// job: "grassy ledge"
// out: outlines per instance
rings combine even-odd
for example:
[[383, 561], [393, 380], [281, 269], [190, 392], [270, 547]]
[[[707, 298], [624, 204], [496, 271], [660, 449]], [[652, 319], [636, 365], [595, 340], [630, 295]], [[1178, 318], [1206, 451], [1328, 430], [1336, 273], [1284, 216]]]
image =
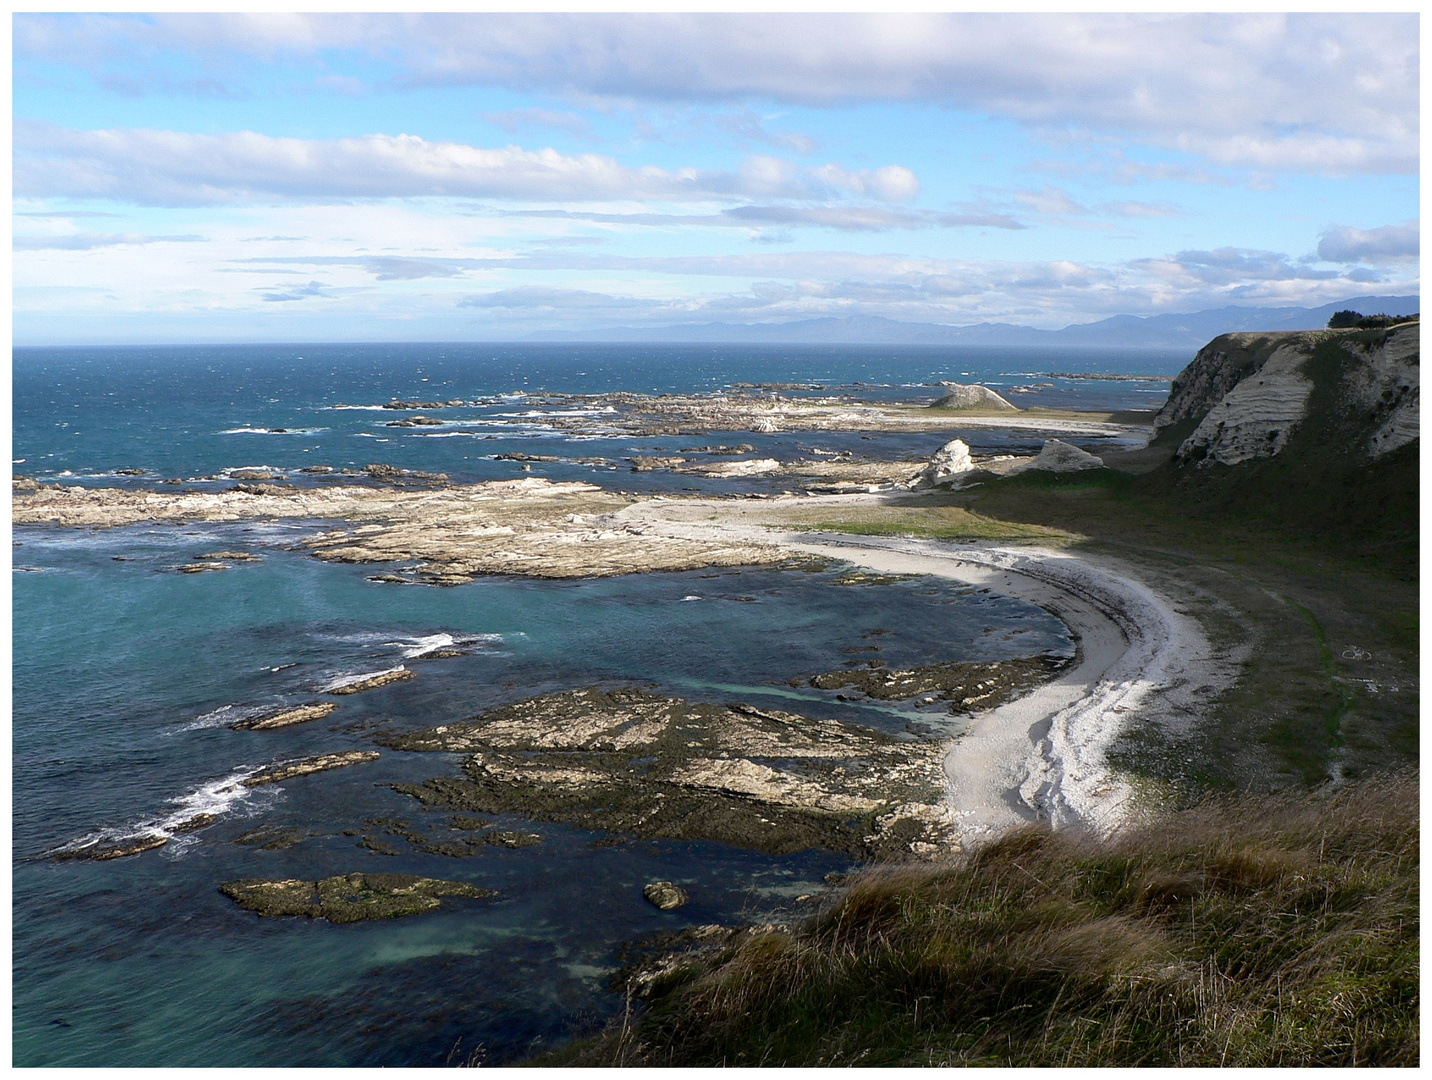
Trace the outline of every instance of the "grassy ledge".
[[1331, 791], [1211, 800], [1101, 844], [1079, 835], [1030, 828], [944, 867], [883, 866], [868, 871], [800, 927], [752, 932], [717, 953], [692, 957], [650, 985], [649, 1006], [640, 1018], [542, 1059], [541, 1064], [657, 1066], [920, 1066], [962, 1064], [1017, 1066], [1408, 1066], [1418, 1064], [1418, 784], [1414, 774], [1375, 777]]
[[909, 536], [936, 539], [1035, 542], [1053, 546], [1060, 546], [1084, 540], [1081, 535], [1057, 528], [994, 519], [957, 506], [916, 506], [904, 504], [887, 503], [862, 507], [854, 513], [848, 508], [821, 516], [791, 516], [791, 527], [798, 531], [822, 531], [871, 536]]

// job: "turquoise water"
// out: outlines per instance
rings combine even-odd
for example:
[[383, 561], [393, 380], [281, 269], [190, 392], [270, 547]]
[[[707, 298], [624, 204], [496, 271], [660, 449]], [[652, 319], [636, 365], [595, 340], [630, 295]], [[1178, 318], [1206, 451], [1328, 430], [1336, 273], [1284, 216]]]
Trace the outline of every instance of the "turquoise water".
[[[567, 582], [490, 578], [452, 589], [383, 585], [366, 580], [375, 568], [326, 564], [289, 547], [324, 526], [313, 521], [89, 530], [17, 528], [13, 550], [14, 1058], [19, 1065], [443, 1065], [479, 1048], [487, 1063], [507, 1062], [610, 1020], [624, 1004], [606, 985], [624, 943], [664, 928], [799, 914], [794, 897], [820, 889], [825, 874], [849, 869], [848, 859], [813, 850], [779, 859], [719, 844], [636, 840], [599, 846], [600, 833], [504, 818], [498, 826], [542, 833], [542, 844], [457, 858], [426, 853], [391, 837], [392, 855], [359, 845], [369, 818], [398, 818], [441, 837], [449, 820], [386, 785], [457, 772], [457, 756], [383, 751], [378, 761], [229, 795], [216, 792], [226, 778], [275, 760], [371, 746], [369, 724], [425, 728], [524, 697], [596, 683], [640, 683], [663, 693], [716, 702], [736, 699], [861, 722], [886, 731], [951, 730], [939, 711], [856, 705], [787, 680], [839, 667], [877, 639], [890, 665], [1071, 652], [1065, 627], [1039, 608], [982, 590], [921, 579], [864, 587], [834, 585], [840, 571], [716, 570]], [[240, 420], [274, 426], [320, 412], [329, 396], [379, 400], [423, 392], [413, 357], [364, 356], [344, 362], [374, 370], [338, 388], [339, 362], [306, 380], [275, 352], [258, 354], [247, 373], [222, 358], [156, 367], [52, 351], [16, 359], [17, 470], [94, 476], [124, 464], [190, 476], [277, 457], [215, 432]], [[497, 889], [495, 900], [452, 900], [440, 911], [404, 919], [339, 926], [303, 919], [265, 919], [240, 910], [215, 887], [238, 877], [319, 877], [358, 870], [416, 873]], [[330, 718], [276, 731], [240, 731], [227, 726], [251, 708], [308, 700], [335, 679], [404, 664], [419, 673], [414, 680], [346, 698]], [[123, 837], [202, 808], [217, 821], [144, 854], [107, 861], [54, 860], [48, 854], [79, 837]], [[460, 474], [452, 439], [399, 443], [382, 461]], [[200, 552], [238, 548], [264, 557], [214, 574], [173, 573]], [[356, 442], [373, 414], [344, 412], [312, 444], [332, 460], [337, 440]], [[692, 902], [665, 914], [642, 900], [641, 884], [663, 878], [683, 883]], [[308, 839], [272, 852], [232, 841], [257, 826], [300, 829]], [[512, 381], [509, 371], [464, 385], [463, 395], [496, 394]], [[451, 638], [470, 655], [426, 660], [412, 653]], [[751, 382], [779, 360], [756, 356], [744, 369]], [[602, 377], [645, 390], [635, 368]], [[486, 477], [495, 463], [481, 458], [468, 475]]]

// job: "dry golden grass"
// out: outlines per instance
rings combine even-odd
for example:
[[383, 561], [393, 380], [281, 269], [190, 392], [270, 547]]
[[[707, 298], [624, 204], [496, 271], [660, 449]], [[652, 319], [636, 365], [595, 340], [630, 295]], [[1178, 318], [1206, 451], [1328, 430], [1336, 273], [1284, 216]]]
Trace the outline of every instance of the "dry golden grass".
[[663, 981], [642, 1021], [570, 1049], [553, 1063], [648, 1065], [1118, 1065], [1207, 1066], [1414, 1065], [1418, 1062], [1418, 804], [1416, 776], [1373, 778], [1332, 792], [1212, 801], [1104, 843], [1085, 836], [1027, 828], [948, 866], [874, 867], [801, 928], [763, 933]]

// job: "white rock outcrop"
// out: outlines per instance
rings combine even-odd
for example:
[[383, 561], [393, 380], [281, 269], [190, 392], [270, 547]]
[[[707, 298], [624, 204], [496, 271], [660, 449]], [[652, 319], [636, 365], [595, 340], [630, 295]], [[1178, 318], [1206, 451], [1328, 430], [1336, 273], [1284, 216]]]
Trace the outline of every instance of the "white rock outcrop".
[[1367, 450], [1371, 457], [1376, 458], [1420, 438], [1420, 344], [1419, 323], [1392, 330], [1380, 347], [1368, 355], [1366, 366], [1358, 369], [1349, 381], [1361, 404], [1384, 418], [1369, 440]]
[[1104, 462], [1100, 457], [1057, 439], [1048, 439], [1039, 454], [1026, 462], [1019, 463], [1009, 469], [1007, 475], [1012, 475], [1026, 471], [1070, 472], [1104, 467]]
[[1303, 418], [1313, 383], [1301, 371], [1308, 356], [1306, 338], [1297, 338], [1279, 346], [1256, 373], [1240, 381], [1212, 407], [1196, 429], [1179, 447], [1178, 456], [1183, 459], [1216, 461], [1232, 465], [1256, 458], [1275, 455], [1282, 450], [1293, 430]]
[[946, 391], [931, 407], [943, 409], [954, 409], [1019, 411], [1017, 407], [989, 388], [979, 384], [961, 384], [953, 382], [941, 382]]
[[1156, 431], [1185, 420], [1198, 419], [1197, 428], [1178, 446], [1177, 457], [1186, 462], [1236, 464], [1281, 453], [1300, 424], [1308, 422], [1309, 404], [1315, 389], [1308, 363], [1320, 346], [1335, 341], [1348, 356], [1330, 389], [1336, 396], [1333, 427], [1312, 435], [1347, 441], [1348, 424], [1361, 429], [1358, 446], [1347, 445], [1344, 451], [1376, 459], [1420, 437], [1420, 322], [1411, 319], [1382, 333], [1354, 330], [1227, 334], [1213, 340], [1174, 381], [1168, 401], [1155, 419]]
[[953, 486], [963, 475], [972, 471], [975, 467], [968, 445], [962, 440], [957, 438], [950, 441], [937, 450], [928, 463], [918, 476], [916, 481], [935, 486]]

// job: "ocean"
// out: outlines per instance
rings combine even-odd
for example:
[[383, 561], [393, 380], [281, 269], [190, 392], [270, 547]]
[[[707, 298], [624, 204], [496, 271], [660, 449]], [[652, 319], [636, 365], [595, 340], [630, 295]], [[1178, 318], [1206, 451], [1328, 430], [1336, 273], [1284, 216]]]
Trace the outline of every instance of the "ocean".
[[[382, 750], [376, 762], [248, 789], [234, 781], [273, 761], [371, 747], [371, 731], [424, 729], [537, 695], [592, 685], [632, 684], [699, 702], [743, 701], [866, 725], [902, 737], [955, 735], [960, 721], [922, 705], [855, 701], [801, 683], [801, 677], [846, 666], [876, 631], [891, 666], [1073, 653], [1069, 632], [1047, 611], [983, 589], [921, 579], [840, 585], [842, 567], [735, 568], [569, 581], [492, 577], [454, 588], [396, 587], [369, 581], [374, 567], [324, 563], [293, 547], [327, 523], [290, 520], [91, 529], [21, 526], [13, 531], [14, 1057], [16, 1065], [430, 1065], [510, 1062], [611, 1021], [626, 1004], [607, 984], [630, 940], [705, 923], [796, 919], [828, 875], [853, 869], [850, 857], [815, 849], [778, 857], [714, 842], [632, 839], [505, 815], [493, 827], [541, 835], [541, 843], [454, 857], [403, 842], [373, 823], [399, 821], [425, 835], [446, 835], [450, 818], [390, 786], [458, 772], [459, 755]], [[343, 467], [380, 462], [476, 482], [519, 475], [501, 453], [620, 459], [676, 445], [671, 436], [634, 437], [604, 429], [602, 414], [559, 394], [706, 392], [739, 383], [806, 383], [876, 401], [930, 398], [938, 380], [983, 381], [1026, 403], [1101, 410], [1157, 407], [1168, 381], [1049, 378], [1049, 372], [1168, 376], [1188, 359], [1172, 354], [1057, 350], [704, 346], [305, 346], [15, 350], [13, 471], [50, 482], [142, 486], [177, 477], [200, 489], [225, 469]], [[242, 911], [217, 886], [242, 877], [315, 879], [354, 872], [394, 872], [463, 881], [497, 893], [406, 918], [344, 924]], [[229, 726], [259, 709], [305, 701], [341, 680], [403, 665], [417, 678], [346, 698], [330, 717], [269, 732]], [[519, 474], [584, 480], [617, 490], [770, 491], [771, 479], [705, 480], [556, 460]], [[949, 434], [858, 436], [726, 433], [779, 458], [856, 446], [870, 456], [928, 455]], [[156, 849], [110, 860], [56, 859], [70, 844], [151, 835], [202, 813], [213, 821]], [[444, 425], [394, 429], [389, 399], [469, 402], [438, 413]], [[263, 558], [217, 574], [172, 573], [200, 553], [243, 548]], [[678, 881], [692, 901], [666, 913], [642, 899], [643, 882]], [[1039, 447], [1030, 433], [967, 433], [975, 452]], [[297, 838], [285, 846], [250, 842], [258, 834]]]

